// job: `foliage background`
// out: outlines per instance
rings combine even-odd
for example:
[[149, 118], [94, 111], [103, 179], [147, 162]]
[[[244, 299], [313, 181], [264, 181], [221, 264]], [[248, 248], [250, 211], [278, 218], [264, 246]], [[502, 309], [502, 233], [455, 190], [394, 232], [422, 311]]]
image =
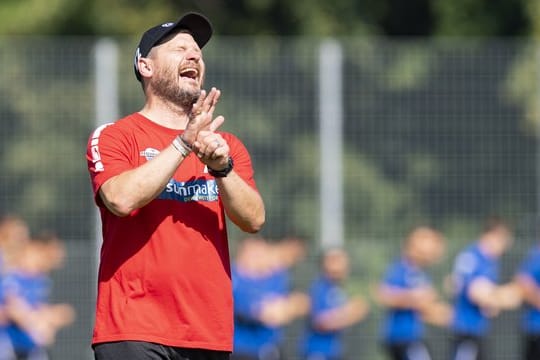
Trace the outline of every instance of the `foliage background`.
[[[352, 291], [368, 294], [370, 285], [377, 281], [389, 259], [396, 256], [403, 233], [416, 223], [431, 223], [442, 229], [449, 240], [448, 257], [433, 273], [438, 284], [450, 268], [453, 253], [476, 236], [482, 217], [495, 212], [508, 217], [516, 225], [518, 245], [505, 260], [505, 279], [534, 240], [538, 197], [537, 185], [538, 45], [534, 40], [540, 33], [540, 4], [531, 0], [380, 0], [288, 1], [282, 0], [202, 1], [5, 0], [0, 3], [0, 189], [0, 212], [14, 212], [25, 216], [34, 231], [51, 227], [70, 243], [70, 256], [66, 272], [57, 275], [61, 286], [55, 296], [76, 303], [80, 319], [74, 330], [59, 339], [58, 358], [75, 358], [81, 348], [86, 349], [92, 320], [93, 278], [93, 208], [83, 154], [87, 138], [94, 126], [94, 100], [93, 47], [97, 38], [110, 37], [120, 46], [120, 106], [122, 115], [139, 108], [142, 98], [130, 66], [132, 53], [142, 30], [189, 10], [201, 11], [213, 20], [217, 37], [207, 48], [208, 84], [219, 84], [225, 94], [218, 110], [227, 116], [226, 129], [240, 136], [253, 154], [258, 184], [268, 207], [268, 223], [262, 235], [273, 240], [292, 233], [309, 239], [309, 260], [297, 268], [296, 285], [304, 289], [316, 270], [318, 227], [319, 146], [317, 88], [317, 50], [321, 40], [332, 36], [345, 45], [345, 144], [346, 244], [354, 261]], [[354, 345], [375, 351], [379, 311], [349, 337]], [[516, 349], [508, 335], [503, 342], [493, 342], [501, 357]], [[433, 329], [433, 342], [443, 349], [447, 333]], [[517, 314], [509, 314], [498, 326], [507, 326]], [[233, 238], [244, 236], [232, 230]]]

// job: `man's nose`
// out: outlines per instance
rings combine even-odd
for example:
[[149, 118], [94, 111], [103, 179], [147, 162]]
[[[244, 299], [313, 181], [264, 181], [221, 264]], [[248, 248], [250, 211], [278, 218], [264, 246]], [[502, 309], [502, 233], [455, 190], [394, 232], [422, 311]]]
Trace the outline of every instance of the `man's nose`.
[[201, 57], [201, 54], [199, 50], [195, 49], [190, 49], [187, 51], [186, 58], [186, 59], [194, 61], [199, 61]]

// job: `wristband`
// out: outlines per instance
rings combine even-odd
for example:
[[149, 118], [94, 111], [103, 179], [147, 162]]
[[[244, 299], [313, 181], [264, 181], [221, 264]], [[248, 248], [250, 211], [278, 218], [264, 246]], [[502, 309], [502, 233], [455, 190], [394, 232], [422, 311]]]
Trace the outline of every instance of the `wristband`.
[[179, 152], [181, 153], [184, 158], [186, 157], [190, 154], [192, 150], [190, 145], [186, 143], [184, 139], [179, 135], [173, 140], [172, 144], [175, 149]]
[[228, 160], [228, 162], [227, 167], [221, 170], [215, 170], [209, 167], [208, 168], [208, 173], [213, 176], [216, 177], [225, 177], [232, 171], [234, 164], [232, 159], [229, 155]]

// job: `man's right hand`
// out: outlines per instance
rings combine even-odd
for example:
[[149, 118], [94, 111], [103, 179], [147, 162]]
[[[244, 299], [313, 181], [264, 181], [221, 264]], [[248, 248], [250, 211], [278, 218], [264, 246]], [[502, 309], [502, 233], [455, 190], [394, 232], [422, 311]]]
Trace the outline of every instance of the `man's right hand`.
[[221, 115], [214, 119], [213, 114], [217, 103], [221, 94], [220, 90], [213, 87], [208, 94], [205, 90], [202, 90], [198, 99], [193, 105], [186, 128], [182, 136], [183, 140], [188, 144], [191, 145], [195, 142], [200, 131], [205, 130], [209, 130], [213, 131], [219, 127], [223, 123], [224, 119]]

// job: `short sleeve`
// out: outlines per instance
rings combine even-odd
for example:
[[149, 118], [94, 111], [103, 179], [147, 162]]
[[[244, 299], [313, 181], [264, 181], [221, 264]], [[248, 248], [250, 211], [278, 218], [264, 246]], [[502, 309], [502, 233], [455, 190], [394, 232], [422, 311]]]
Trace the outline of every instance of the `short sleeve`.
[[520, 265], [518, 270], [518, 274], [525, 275], [529, 276], [533, 278], [537, 278], [540, 274], [540, 251], [536, 250], [531, 252]]
[[237, 137], [230, 133], [222, 133], [222, 135], [227, 142], [230, 148], [230, 155], [234, 162], [234, 171], [251, 187], [257, 190], [256, 184], [254, 178], [254, 170], [253, 170], [251, 158], [247, 149], [241, 141]]
[[397, 263], [393, 263], [387, 270], [383, 277], [382, 283], [385, 285], [397, 287], [405, 287], [404, 277], [405, 275], [405, 270]]
[[455, 261], [453, 270], [454, 274], [459, 276], [466, 277], [470, 277], [474, 275], [480, 267], [478, 266], [478, 262], [475, 256], [471, 252], [467, 251], [462, 253], [458, 255]]
[[86, 154], [88, 170], [90, 174], [91, 182], [96, 202], [100, 206], [102, 205], [97, 195], [100, 188], [107, 180], [127, 170], [135, 168], [131, 158], [131, 153], [126, 134], [123, 133], [112, 123], [99, 126], [91, 135], [88, 141]]
[[311, 309], [312, 316], [316, 317], [328, 309], [329, 306], [326, 303], [326, 296], [325, 289], [323, 285], [319, 279], [313, 283], [310, 289], [310, 293]]
[[484, 278], [490, 281], [495, 282], [497, 278], [497, 268], [493, 262], [489, 262], [482, 258], [471, 249], [460, 254], [456, 259], [454, 266], [454, 279], [458, 288], [467, 291], [471, 283], [480, 278]]
[[248, 320], [256, 320], [258, 314], [260, 310], [260, 305], [255, 300], [253, 294], [250, 294], [250, 289], [239, 277], [235, 272], [233, 272], [232, 281], [233, 285], [234, 311], [234, 316], [239, 319]]
[[1, 283], [2, 292], [4, 296], [20, 296], [22, 291], [21, 287], [15, 276], [12, 274], [8, 273], [2, 278]]

